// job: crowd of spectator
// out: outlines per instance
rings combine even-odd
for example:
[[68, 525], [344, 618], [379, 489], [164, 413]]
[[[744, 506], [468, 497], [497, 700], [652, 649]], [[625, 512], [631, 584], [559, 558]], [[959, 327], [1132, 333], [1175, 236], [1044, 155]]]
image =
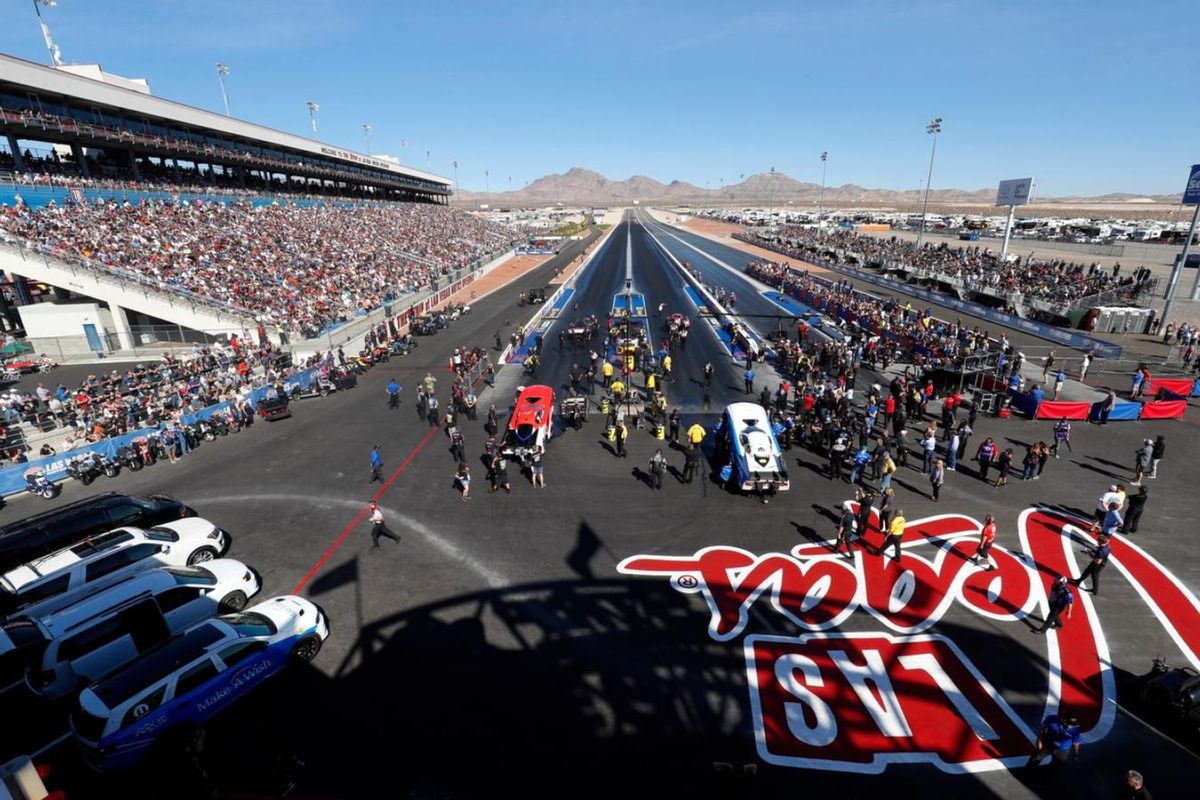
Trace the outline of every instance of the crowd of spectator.
[[[140, 429], [162, 425], [171, 426], [183, 416], [225, 400], [248, 413], [247, 395], [257, 387], [276, 384], [291, 371], [290, 360], [264, 338], [256, 346], [251, 339], [234, 336], [228, 344], [198, 346], [184, 355], [165, 352], [156, 363], [135, 365], [105, 374], [90, 374], [76, 386], [39, 382], [31, 393], [12, 389], [0, 396], [0, 409], [7, 448], [5, 463], [23, 463], [26, 459], [61, 452]], [[7, 430], [26, 423], [43, 432], [59, 429], [66, 431], [63, 440], [45, 443], [41, 453], [28, 453]]]
[[181, 289], [253, 315], [291, 337], [310, 338], [328, 327], [427, 286], [436, 286], [442, 278], [508, 246], [512, 234], [506, 227], [442, 205], [399, 203], [347, 207], [276, 204], [255, 207], [248, 201], [221, 202], [144, 200], [136, 202], [108, 200], [91, 203], [52, 204], [36, 210], [24, 205], [0, 210], [0, 232], [32, 244], [54, 256], [84, 258], [94, 265], [151, 280], [165, 290]]
[[1142, 267], [1123, 275], [1120, 263], [1109, 269], [1094, 263], [1089, 265], [1058, 259], [1050, 260], [1019, 256], [1001, 259], [999, 253], [980, 246], [954, 247], [947, 243], [925, 243], [919, 247], [915, 243], [895, 237], [879, 238], [863, 235], [851, 230], [824, 231], [809, 227], [787, 225], [769, 231], [744, 233], [741, 237], [753, 243], [781, 246], [796, 258], [823, 258], [835, 261], [852, 259], [861, 264], [897, 264], [925, 272], [936, 280], [960, 280], [968, 291], [980, 292], [1014, 301], [1037, 299], [1060, 305], [1069, 305], [1084, 298], [1120, 289], [1131, 298], [1148, 288], [1151, 279], [1149, 269]]
[[[896, 361], [902, 356], [920, 367], [938, 368], [974, 356], [1001, 353], [1007, 344], [1002, 336], [998, 341], [977, 326], [969, 328], [959, 321], [945, 321], [934, 317], [931, 309], [916, 310], [909, 301], [904, 303], [893, 297], [877, 297], [857, 290], [846, 280], [832, 281], [789, 268], [786, 264], [760, 260], [747, 266], [747, 274], [823, 312], [837, 323], [857, 349], [860, 358], [870, 363]], [[796, 355], [785, 347], [781, 355], [786, 360]]]

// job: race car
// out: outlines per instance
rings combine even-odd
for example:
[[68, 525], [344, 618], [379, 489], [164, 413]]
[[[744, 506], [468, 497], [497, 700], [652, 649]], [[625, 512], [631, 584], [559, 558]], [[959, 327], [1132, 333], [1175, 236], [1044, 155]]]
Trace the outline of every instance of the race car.
[[258, 415], [267, 421], [274, 421], [292, 416], [292, 412], [289, 408], [289, 399], [287, 393], [275, 387], [270, 387], [264, 397], [257, 403], [256, 410]]
[[717, 440], [717, 459], [729, 467], [729, 484], [742, 491], [759, 493], [765, 495], [788, 490], [790, 485], [783, 456], [764, 407], [754, 403], [741, 402], [728, 405], [723, 415]]
[[552, 388], [542, 385], [537, 385], [523, 388], [518, 397], [505, 434], [502, 451], [506, 456], [519, 460], [524, 460], [533, 453], [537, 447], [544, 447], [552, 435], [552, 427], [554, 404], [554, 393]]

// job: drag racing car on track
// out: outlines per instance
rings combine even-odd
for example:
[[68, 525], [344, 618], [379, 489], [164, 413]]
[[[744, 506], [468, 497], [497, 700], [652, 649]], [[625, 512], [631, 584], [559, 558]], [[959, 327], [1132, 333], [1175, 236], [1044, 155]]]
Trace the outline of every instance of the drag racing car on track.
[[722, 418], [716, 441], [717, 463], [729, 468], [728, 483], [742, 492], [756, 492], [765, 500], [768, 495], [789, 489], [790, 484], [783, 456], [764, 407], [754, 403], [740, 402], [727, 405]]
[[502, 446], [502, 450], [506, 456], [521, 461], [526, 460], [537, 447], [544, 447], [552, 435], [552, 426], [554, 406], [554, 391], [548, 386], [538, 385], [523, 388], [518, 397], [507, 428]]

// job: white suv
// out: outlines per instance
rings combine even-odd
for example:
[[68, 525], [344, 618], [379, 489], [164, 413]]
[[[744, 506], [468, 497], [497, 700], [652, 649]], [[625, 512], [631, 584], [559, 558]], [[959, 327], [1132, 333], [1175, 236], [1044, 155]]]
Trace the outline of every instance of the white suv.
[[15, 626], [32, 625], [41, 634], [41, 641], [27, 646], [27, 683], [34, 692], [45, 697], [59, 697], [129, 662], [196, 623], [222, 613], [241, 611], [260, 588], [260, 579], [248, 566], [232, 559], [217, 559], [199, 567], [165, 567], [138, 573], [106, 589], [87, 596], [57, 612], [45, 616], [20, 619], [4, 625], [10, 637]]
[[76, 601], [80, 592], [97, 590], [138, 571], [159, 566], [188, 566], [209, 561], [223, 553], [228, 545], [227, 536], [211, 522], [197, 517], [178, 519], [149, 529], [124, 527], [103, 533], [13, 569], [0, 577], [0, 618], [20, 610], [21, 615], [45, 614]]

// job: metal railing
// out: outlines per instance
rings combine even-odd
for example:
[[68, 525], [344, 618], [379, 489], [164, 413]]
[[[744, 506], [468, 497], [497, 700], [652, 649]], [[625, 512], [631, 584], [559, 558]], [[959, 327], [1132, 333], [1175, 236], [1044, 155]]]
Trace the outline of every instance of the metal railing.
[[146, 298], [152, 290], [170, 305], [175, 306], [177, 298], [188, 302], [193, 313], [201, 306], [221, 318], [227, 317], [239, 324], [254, 318], [254, 313], [249, 310], [232, 304], [219, 302], [182, 288], [151, 279], [139, 274], [71, 254], [57, 253], [51, 248], [11, 237], [0, 240], [0, 249], [20, 256], [24, 262], [34, 257], [48, 268], [69, 270], [74, 276], [84, 271], [99, 283], [115, 284], [124, 292], [136, 287]]

